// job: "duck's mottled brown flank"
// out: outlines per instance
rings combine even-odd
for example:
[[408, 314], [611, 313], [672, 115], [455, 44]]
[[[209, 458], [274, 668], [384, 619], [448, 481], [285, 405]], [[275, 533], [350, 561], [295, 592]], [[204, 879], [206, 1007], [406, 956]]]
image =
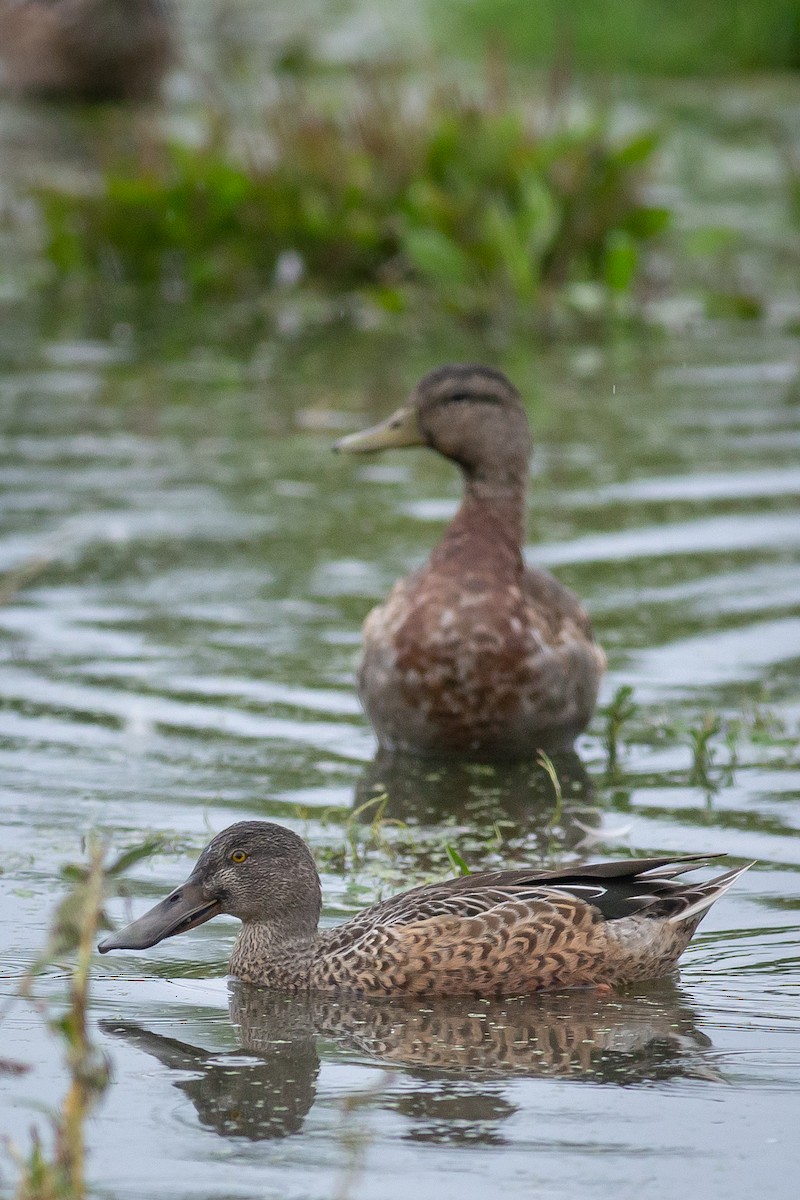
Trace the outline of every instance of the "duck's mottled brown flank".
[[0, 0], [0, 81], [11, 90], [45, 97], [90, 100], [147, 99], [155, 95], [175, 52], [170, 0]]
[[429, 754], [496, 759], [529, 757], [536, 747], [552, 750], [568, 748], [590, 720], [606, 660], [575, 595], [544, 570], [525, 566], [522, 549], [530, 438], [526, 413], [516, 389], [502, 373], [481, 365], [452, 365], [432, 371], [419, 382], [406, 406], [381, 426], [340, 440], [338, 449], [355, 452], [407, 445], [427, 445], [459, 464], [464, 476], [463, 505], [424, 566], [396, 584], [386, 601], [371, 611], [365, 622], [358, 688], [365, 709], [383, 748]]
[[307, 845], [291, 831], [268, 822], [241, 822], [220, 833], [203, 852], [189, 880], [148, 913], [100, 945], [100, 950], [144, 948], [226, 911], [244, 921], [230, 960], [230, 973], [244, 981], [292, 991], [349, 992], [365, 996], [457, 996], [502, 997], [558, 988], [625, 983], [671, 972], [705, 912], [746, 867], [701, 884], [683, 883], [676, 877], [708, 860], [702, 855], [571, 866], [551, 871], [520, 869], [483, 873], [419, 887], [377, 904], [329, 931], [318, 932], [321, 899], [319, 878]]

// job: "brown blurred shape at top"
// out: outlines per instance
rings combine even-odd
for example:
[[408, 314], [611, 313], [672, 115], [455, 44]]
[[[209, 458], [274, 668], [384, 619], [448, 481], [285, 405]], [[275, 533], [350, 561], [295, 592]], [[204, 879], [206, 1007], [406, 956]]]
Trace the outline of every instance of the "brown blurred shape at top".
[[173, 14], [169, 0], [0, 0], [0, 81], [7, 90], [28, 95], [92, 101], [149, 99], [157, 95], [164, 74], [173, 61], [175, 48]]

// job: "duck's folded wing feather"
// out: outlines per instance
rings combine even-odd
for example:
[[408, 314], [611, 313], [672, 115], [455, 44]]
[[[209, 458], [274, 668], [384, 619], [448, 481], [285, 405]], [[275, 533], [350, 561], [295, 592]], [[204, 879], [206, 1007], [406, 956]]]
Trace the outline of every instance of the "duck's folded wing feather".
[[491, 908], [473, 915], [454, 915], [446, 910], [425, 916], [420, 908], [415, 919], [405, 923], [363, 926], [357, 918], [342, 928], [348, 935], [340, 943], [328, 945], [323, 960], [331, 964], [337, 986], [350, 986], [371, 994], [460, 994], [471, 992], [485, 995], [529, 992], [548, 987], [571, 986], [592, 981], [603, 975], [607, 942], [603, 930], [605, 923], [597, 910], [573, 896], [553, 894], [497, 901]]
[[[553, 870], [522, 868], [462, 876], [436, 884], [426, 884], [374, 905], [346, 923], [347, 927], [357, 925], [362, 929], [407, 925], [438, 916], [465, 918], [478, 916], [506, 903], [545, 901], [556, 891], [592, 906], [606, 919], [627, 916], [650, 908], [656, 900], [670, 901], [670, 915], [680, 895], [690, 892], [688, 886], [675, 882], [673, 877], [708, 861], [713, 855], [685, 855], [676, 857], [629, 860], [583, 866], [578, 864]], [[663, 915], [659, 907], [646, 915]]]

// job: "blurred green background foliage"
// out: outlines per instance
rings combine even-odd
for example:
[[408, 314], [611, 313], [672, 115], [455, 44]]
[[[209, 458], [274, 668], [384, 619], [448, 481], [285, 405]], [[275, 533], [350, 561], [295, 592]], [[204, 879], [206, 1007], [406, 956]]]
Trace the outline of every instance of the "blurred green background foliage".
[[686, 75], [797, 69], [800, 65], [800, 4], [795, 0], [574, 0], [566, 5], [555, 0], [439, 0], [430, 7], [431, 20], [442, 45], [481, 54], [488, 41], [520, 63], [541, 64], [560, 56], [582, 70], [614, 72], [629, 70], [668, 75]]

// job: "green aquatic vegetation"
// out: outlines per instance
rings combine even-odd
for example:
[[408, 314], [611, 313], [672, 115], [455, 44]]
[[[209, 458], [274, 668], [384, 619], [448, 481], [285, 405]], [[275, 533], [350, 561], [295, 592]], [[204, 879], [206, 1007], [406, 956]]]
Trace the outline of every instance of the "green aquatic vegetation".
[[445, 843], [445, 849], [455, 875], [468, 876], [472, 873], [467, 863], [457, 849], [449, 843]]
[[[390, 796], [383, 791], [358, 805], [348, 812], [342, 825], [342, 841], [340, 846], [322, 848], [326, 865], [341, 871], [357, 871], [364, 865], [369, 851], [391, 852], [393, 846], [387, 834], [391, 828], [402, 832], [406, 827], [404, 822], [385, 815]], [[328, 810], [322, 814], [322, 824], [326, 825], [340, 816], [337, 810]]]
[[[745, 707], [741, 715], [725, 719], [714, 713], [708, 713], [696, 725], [683, 728], [682, 732], [688, 740], [692, 755], [690, 783], [710, 791], [716, 790], [723, 784], [731, 784], [739, 767], [743, 746], [758, 747], [762, 750], [777, 751], [796, 747], [796, 736], [776, 714], [764, 706]], [[724, 751], [724, 759], [719, 759], [719, 751]]]
[[[384, 790], [349, 810], [342, 820], [341, 810], [333, 809], [322, 812], [321, 821], [324, 827], [335, 823], [338, 832], [334, 843], [315, 845], [315, 857], [321, 869], [330, 871], [345, 878], [348, 901], [356, 905], [370, 903], [387, 889], [400, 887], [406, 867], [399, 864], [409, 857], [416, 857], [417, 841], [415, 834], [405, 822], [385, 815], [389, 797]], [[442, 848], [442, 857], [446, 859], [446, 852]]]
[[62, 280], [155, 288], [166, 299], [264, 297], [282, 300], [298, 291], [363, 294], [386, 311], [402, 310], [419, 301], [465, 316], [486, 316], [514, 308], [515, 316], [539, 316], [578, 285], [593, 284], [613, 309], [614, 297], [632, 293], [644, 244], [668, 225], [668, 212], [646, 201], [643, 187], [658, 144], [652, 131], [615, 136], [600, 117], [577, 125], [505, 99], [471, 97], [454, 88], [434, 90], [425, 102], [399, 88], [367, 84], [356, 99], [327, 107], [296, 83], [266, 115], [266, 149], [258, 159], [237, 153], [227, 132], [219, 129], [201, 146], [171, 145], [144, 161], [110, 166], [96, 191], [77, 193], [53, 184], [37, 192], [46, 224], [48, 257]]
[[783, 719], [765, 705], [754, 703], [746, 709], [742, 721], [742, 727], [753, 743], [773, 747], [795, 746], [797, 742], [796, 733], [791, 730]]
[[693, 75], [720, 72], [791, 68], [800, 67], [800, 6], [796, 0], [709, 0], [701, 4], [687, 0], [575, 0], [568, 6], [549, 0], [442, 0], [431, 9], [434, 28], [447, 45], [484, 52], [485, 44], [501, 45], [512, 57], [526, 64], [531, 62], [550, 63], [559, 54], [582, 68], [618, 71], [630, 69], [657, 74]]
[[558, 830], [562, 819], [564, 798], [561, 782], [554, 762], [546, 752], [538, 751], [535, 762], [540, 766], [552, 785], [553, 795], [555, 802], [552, 815], [545, 826], [549, 834], [549, 840], [544, 849], [545, 858], [552, 858], [558, 855], [559, 847]]
[[[755, 763], [791, 761], [797, 744], [797, 732], [762, 701], [747, 701], [739, 707], [720, 713], [695, 713], [676, 719], [657, 709], [643, 709], [634, 703], [630, 688], [621, 688], [603, 714], [606, 763], [605, 780], [595, 779], [596, 786], [603, 789], [617, 785], [626, 775], [619, 761], [620, 730], [624, 727], [625, 744], [638, 746], [643, 750], [680, 751], [683, 758], [688, 744], [691, 760], [688, 769], [675, 765], [663, 773], [641, 764], [635, 774], [638, 784], [658, 786], [665, 777], [673, 784], [679, 783], [702, 788], [709, 797], [721, 789], [732, 785], [739, 770]], [[618, 800], [609, 795], [614, 807], [619, 807]]]
[[713, 741], [722, 732], [722, 722], [717, 715], [708, 713], [700, 724], [687, 730], [692, 754], [692, 766], [690, 774], [690, 783], [712, 791], [718, 785], [712, 780], [711, 771], [715, 763], [715, 752]]
[[343, 877], [348, 904], [360, 907], [420, 884], [439, 881], [451, 874], [470, 874], [471, 870], [464, 856], [468, 854], [481, 869], [502, 864], [500, 852], [506, 841], [500, 821], [482, 820], [457, 823], [452, 815], [433, 826], [423, 826], [386, 816], [389, 796], [384, 792], [355, 807], [342, 819], [341, 810], [330, 810], [322, 816], [323, 825], [337, 825], [336, 840], [331, 844], [315, 843], [314, 855], [319, 867]]
[[563, 804], [563, 794], [561, 782], [555, 765], [549, 755], [543, 751], [539, 751], [536, 756], [536, 761], [550, 780], [552, 784], [554, 797], [556, 804], [556, 813], [560, 815], [561, 808]]
[[[92, 959], [98, 930], [109, 926], [103, 909], [108, 895], [125, 894], [124, 873], [131, 865], [161, 848], [161, 840], [152, 840], [122, 853], [110, 866], [105, 863], [105, 848], [97, 838], [90, 843], [86, 864], [65, 867], [61, 874], [70, 887], [56, 908], [51, 922], [46, 945], [26, 975], [19, 994], [43, 1011], [52, 1032], [62, 1040], [68, 1079], [67, 1090], [58, 1109], [50, 1113], [52, 1149], [48, 1149], [40, 1131], [35, 1128], [27, 1157], [16, 1153], [20, 1173], [16, 1194], [17, 1200], [81, 1200], [86, 1196], [85, 1165], [85, 1123], [108, 1087], [111, 1079], [109, 1061], [93, 1040], [88, 1018]], [[66, 958], [71, 959], [66, 1007], [56, 1014], [51, 1005], [34, 995], [35, 980], [44, 970]]]
[[787, 732], [782, 721], [768, 710], [760, 708], [751, 709], [746, 707], [741, 713], [724, 716], [713, 712], [697, 715], [692, 719], [668, 723], [663, 727], [661, 745], [674, 746], [689, 746], [691, 757], [688, 779], [689, 785], [701, 787], [710, 795], [721, 787], [731, 785], [741, 764], [743, 749], [747, 744], [777, 749], [787, 744]]
[[617, 769], [620, 743], [622, 731], [638, 712], [638, 707], [633, 699], [633, 688], [624, 684], [617, 689], [605, 711], [603, 739], [606, 753], [606, 771], [611, 776]]

